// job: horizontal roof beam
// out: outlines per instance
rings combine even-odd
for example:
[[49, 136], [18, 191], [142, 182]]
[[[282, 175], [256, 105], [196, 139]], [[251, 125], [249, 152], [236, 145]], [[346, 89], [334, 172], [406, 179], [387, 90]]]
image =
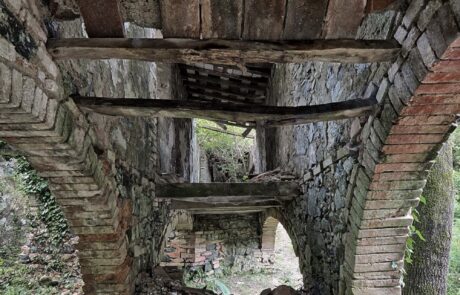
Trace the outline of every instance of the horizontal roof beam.
[[249, 197], [253, 198], [257, 197], [263, 199], [277, 197], [292, 197], [300, 194], [299, 184], [296, 182], [279, 182], [257, 183], [226, 183], [214, 182], [212, 183], [176, 183], [158, 184], [156, 188], [156, 197], [161, 198], [167, 198], [184, 200], [198, 198], [202, 199], [211, 198], [217, 198], [222, 197], [226, 198], [233, 197]]
[[231, 204], [216, 204], [205, 202], [191, 202], [172, 200], [170, 208], [176, 210], [186, 210], [192, 212], [198, 212], [204, 214], [213, 214], [209, 212], [222, 212], [231, 213], [245, 211], [262, 211], [266, 209], [273, 208], [278, 208], [282, 207], [281, 203], [274, 201], [270, 201], [262, 202], [258, 204], [247, 203]]
[[172, 63], [211, 63], [225, 65], [238, 65], [252, 63], [302, 63], [308, 61], [316, 61], [350, 63], [364, 63], [390, 61], [394, 59], [401, 49], [394, 41], [376, 40], [353, 40], [347, 39], [327, 40], [289, 41], [270, 42], [212, 39], [208, 40], [190, 39], [144, 39], [138, 38], [134, 39], [124, 38], [73, 38], [71, 39], [51, 39], [48, 43], [48, 50], [55, 59], [73, 59], [77, 58], [94, 59], [108, 59], [113, 58]]
[[243, 105], [224, 103], [194, 101], [190, 100], [133, 99], [125, 99], [90, 97], [73, 97], [75, 103], [84, 111], [94, 112], [107, 115], [118, 116], [145, 116], [162, 117], [185, 118], [198, 118], [223, 121], [244, 122], [266, 121], [266, 126], [272, 126], [302, 124], [315, 122], [330, 121], [357, 117], [370, 114], [373, 110], [377, 102], [374, 98], [366, 99], [357, 99], [339, 102], [317, 105], [290, 107], [284, 107], [261, 105]]

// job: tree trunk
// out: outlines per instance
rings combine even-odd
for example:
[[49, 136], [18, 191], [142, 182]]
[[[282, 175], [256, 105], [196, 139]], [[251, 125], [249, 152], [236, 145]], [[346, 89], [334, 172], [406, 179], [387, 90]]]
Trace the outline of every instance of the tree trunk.
[[403, 290], [403, 294], [408, 295], [442, 295], [447, 293], [447, 280], [449, 261], [449, 254], [451, 242], [452, 227], [454, 203], [453, 180], [452, 145], [449, 143], [444, 145], [439, 154], [434, 165], [431, 169], [423, 195], [426, 199], [426, 204], [419, 203], [418, 209], [420, 222], [413, 223], [427, 241], [424, 242], [415, 236], [414, 251], [412, 256], [413, 262], [404, 266], [408, 274], [404, 279], [406, 285]]

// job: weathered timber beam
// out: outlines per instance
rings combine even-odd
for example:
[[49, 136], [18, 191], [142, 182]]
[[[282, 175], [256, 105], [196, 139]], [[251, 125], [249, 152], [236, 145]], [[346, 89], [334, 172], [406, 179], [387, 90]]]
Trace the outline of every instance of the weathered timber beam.
[[[198, 126], [198, 128], [202, 128], [208, 130], [216, 132], [230, 135], [235, 136], [252, 139], [254, 139], [254, 137], [250, 135], [249, 134], [253, 128], [247, 128], [243, 134], [241, 134], [234, 132], [217, 128], [210, 126]], [[248, 131], [247, 133], [245, 132]]]
[[330, 62], [353, 63], [364, 63], [388, 61], [392, 61], [400, 50], [396, 43], [389, 41], [352, 40], [348, 39], [340, 40], [283, 41], [277, 42], [264, 42], [232, 40], [164, 39], [129, 39], [125, 38], [113, 39], [93, 39], [79, 38], [75, 39], [54, 39], [48, 41], [48, 49], [52, 56], [57, 59], [81, 58], [92, 59], [108, 59], [112, 58], [127, 59], [172, 63], [213, 63], [225, 65], [237, 65], [249, 63], [300, 63], [311, 60]]
[[91, 111], [107, 115], [118, 116], [146, 116], [163, 117], [186, 118], [198, 118], [223, 121], [243, 122], [266, 121], [268, 126], [315, 122], [336, 120], [357, 117], [369, 114], [377, 103], [376, 99], [357, 99], [340, 102], [318, 105], [291, 107], [282, 107], [262, 105], [251, 105], [251, 107], [244, 105], [217, 103], [210, 102], [206, 103], [189, 100], [168, 100], [146, 99], [122, 99], [87, 97], [73, 97], [75, 102], [83, 111]]
[[293, 197], [299, 195], [300, 192], [298, 182], [271, 182], [269, 183], [178, 183], [158, 184], [156, 188], [156, 197], [161, 198], [169, 198], [185, 200], [199, 198], [213, 198], [222, 197], [226, 198], [235, 197], [264, 198], [283, 197]]
[[123, 21], [119, 7], [119, 1], [115, 0], [76, 0], [77, 3], [84, 21], [86, 30], [89, 37], [100, 38], [124, 38], [124, 28]]
[[221, 93], [214, 91], [207, 91], [204, 89], [200, 89], [196, 87], [191, 87], [187, 84], [187, 90], [190, 96], [189, 99], [202, 100], [211, 101], [220, 103], [221, 102], [225, 103], [242, 104], [250, 105], [257, 104], [261, 104], [266, 100], [263, 97], [259, 98], [251, 97], [253, 98], [245, 98], [243, 99], [236, 96], [226, 96]]
[[248, 205], [255, 206], [262, 205], [268, 202], [280, 202], [293, 200], [294, 196], [281, 196], [277, 197], [271, 196], [252, 195], [234, 196], [230, 195], [228, 196], [219, 196], [187, 197], [176, 197], [172, 196], [168, 198], [157, 198], [160, 200], [164, 200], [164, 199], [180, 201], [186, 203], [194, 204], [198, 204], [202, 203], [214, 206], [225, 206], [229, 205], [248, 206]]
[[231, 211], [254, 210], [265, 210], [263, 209], [282, 207], [281, 203], [274, 201], [270, 201], [262, 202], [258, 204], [247, 203], [233, 204], [219, 204], [204, 202], [189, 202], [173, 200], [171, 202], [171, 209], [180, 210], [184, 210], [205, 212], [214, 211], [212, 212], [224, 211], [233, 212]]
[[218, 77], [212, 76], [208, 76], [196, 74], [192, 74], [184, 73], [184, 80], [192, 82], [209, 83], [223, 86], [228, 88], [233, 87], [237, 87], [240, 89], [251, 91], [256, 91], [264, 93], [266, 92], [268, 85], [261, 86], [258, 84], [247, 83], [249, 84], [244, 83], [240, 80], [237, 81], [228, 79], [223, 79]]
[[205, 76], [205, 75], [209, 76], [224, 77], [230, 79], [234, 79], [239, 80], [243, 82], [254, 83], [256, 83], [265, 87], [268, 83], [268, 79], [264, 77], [251, 77], [240, 75], [229, 73], [224, 71], [212, 70], [207, 69], [195, 66], [187, 65], [183, 67], [188, 74], [193, 73], [197, 73], [201, 76]]
[[269, 208], [252, 209], [238, 210], [234, 209], [222, 210], [189, 210], [189, 212], [193, 215], [226, 215], [233, 214], [237, 215], [244, 214], [250, 214], [259, 213], [271, 208], [275, 207], [271, 207]]
[[264, 100], [266, 94], [250, 94], [252, 95], [241, 93], [240, 89], [230, 88], [226, 89], [219, 86], [212, 85], [208, 84], [207, 85], [196, 82], [184, 81], [184, 85], [188, 88], [199, 91], [203, 91], [204, 93], [208, 93], [211, 95], [217, 95], [221, 96], [225, 98], [228, 97], [235, 100], [242, 101], [254, 99]]

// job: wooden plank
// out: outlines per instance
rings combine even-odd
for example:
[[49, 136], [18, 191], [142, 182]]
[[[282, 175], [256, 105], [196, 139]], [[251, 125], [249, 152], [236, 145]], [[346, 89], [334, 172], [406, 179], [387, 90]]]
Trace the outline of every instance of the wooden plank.
[[377, 11], [383, 10], [389, 7], [395, 2], [397, 1], [395, 0], [368, 0], [367, 3], [366, 9], [366, 13], [371, 13]]
[[196, 73], [200, 76], [209, 76], [216, 77], [220, 79], [225, 78], [237, 80], [247, 83], [260, 85], [264, 87], [268, 86], [268, 79], [264, 77], [260, 77], [256, 78], [233, 74], [225, 72], [218, 71], [206, 69], [198, 67], [187, 65], [184, 67], [187, 73], [190, 74], [191, 72]]
[[265, 94], [258, 94], [254, 93], [250, 95], [242, 93], [240, 89], [230, 88], [224, 88], [210, 84], [203, 84], [195, 82], [184, 81], [184, 85], [191, 89], [196, 90], [201, 90], [212, 95], [217, 94], [226, 97], [233, 98], [234, 100], [238, 100], [243, 102], [247, 100], [265, 100]]
[[80, 9], [80, 12], [84, 20], [86, 31], [89, 37], [94, 38], [120, 38], [124, 37], [124, 33], [123, 20], [120, 12], [118, 0], [101, 0], [97, 1], [91, 0], [77, 0], [77, 3]]
[[279, 203], [274, 201], [263, 202], [257, 205], [253, 204], [244, 203], [238, 204], [215, 204], [203, 202], [189, 202], [173, 200], [171, 203], [171, 209], [182, 210], [187, 210], [212, 212], [216, 212], [223, 211], [228, 212], [254, 210], [264, 210], [264, 209], [280, 207], [283, 206]]
[[400, 50], [395, 42], [382, 40], [320, 40], [273, 42], [258, 42], [234, 40], [210, 40], [176, 39], [102, 39], [77, 38], [73, 39], [49, 40], [48, 49], [52, 56], [57, 59], [81, 58], [92, 59], [107, 59], [114, 58], [173, 63], [212, 63], [230, 65], [239, 65], [249, 63], [299, 63], [311, 61], [363, 63], [387, 61], [393, 60]]
[[327, 39], [350, 38], [355, 38], [359, 26], [364, 16], [367, 0], [349, 0], [345, 1], [341, 0], [329, 0], [328, 10], [323, 31], [323, 36]]
[[278, 40], [282, 39], [286, 4], [286, 0], [273, 0], [269, 1], [263, 0], [245, 0], [245, 5], [243, 29], [243, 34], [242, 36], [243, 40]]
[[246, 99], [248, 98], [243, 99], [237, 98], [233, 96], [224, 96], [218, 93], [214, 92], [206, 92], [202, 90], [195, 88], [188, 88], [187, 90], [189, 94], [189, 99], [207, 101], [219, 102], [239, 104], [250, 105], [258, 104], [262, 104], [266, 99]]
[[201, 0], [201, 16], [202, 24], [201, 22], [202, 37], [206, 39], [217, 39], [215, 38], [224, 39], [240, 39], [241, 35], [243, 8], [243, 0]]
[[247, 138], [253, 138], [253, 136], [249, 136], [249, 133], [254, 129], [251, 127], [247, 128], [241, 135], [242, 137]]
[[215, 206], [225, 206], [230, 205], [249, 206], [247, 205], [255, 206], [260, 205], [267, 202], [275, 202], [286, 201], [292, 200], [295, 196], [283, 196], [279, 197], [267, 196], [254, 196], [246, 195], [244, 196], [217, 196], [195, 197], [185, 197], [187, 198], [179, 197], [159, 198], [159, 200], [164, 200], [164, 199], [180, 201], [188, 204], [191, 203], [197, 204], [202, 203]]
[[[248, 135], [249, 133], [253, 128], [248, 128], [246, 129], [245, 133], [241, 134], [230, 131], [217, 128], [210, 126], [200, 126], [197, 128], [202, 128], [208, 130], [221, 133], [230, 135], [235, 136], [251, 139], [254, 139], [254, 137], [250, 135]], [[249, 130], [249, 131], [246, 135], [246, 131], [247, 131]], [[1, 154], [1, 148], [0, 150], [0, 156]]]
[[291, 197], [299, 195], [299, 184], [296, 182], [280, 182], [258, 183], [222, 183], [217, 182], [213, 183], [176, 183], [158, 184], [156, 188], [156, 198], [166, 198], [183, 199], [198, 198], [233, 197], [237, 196], [250, 197], [259, 197], [267, 198], [292, 196]]
[[138, 99], [122, 99], [90, 97], [73, 97], [75, 102], [83, 111], [91, 111], [107, 115], [118, 116], [147, 116], [162, 117], [185, 118], [201, 118], [211, 120], [242, 122], [267, 121], [266, 125], [276, 126], [280, 125], [299, 124], [336, 120], [351, 118], [367, 115], [373, 111], [374, 107], [378, 102], [374, 99], [357, 99], [333, 103], [317, 105], [292, 107], [284, 107], [260, 105], [252, 105], [249, 107], [236, 104], [220, 103], [180, 100]]
[[183, 75], [184, 80], [190, 81], [192, 82], [197, 81], [202, 84], [205, 83], [209, 83], [217, 85], [221, 85], [224, 88], [237, 87], [240, 89], [265, 93], [268, 87], [268, 83], [262, 86], [258, 84], [250, 83], [244, 83], [240, 80], [221, 79], [220, 77], [195, 74], [190, 74], [184, 73]]
[[215, 210], [211, 209], [203, 210], [190, 210], [189, 212], [193, 215], [217, 215], [234, 214], [238, 215], [245, 214], [252, 214], [262, 212], [266, 210], [275, 207], [269, 207], [271, 208], [245, 209], [225, 209]]
[[200, 38], [200, 9], [199, 0], [161, 0], [160, 3], [163, 27], [162, 32], [165, 38], [171, 37], [180, 38]]
[[327, 8], [328, 1], [320, 0], [289, 0], [287, 3], [287, 8], [285, 25], [283, 35], [283, 39], [288, 40], [295, 40], [316, 39], [320, 37], [322, 30]]

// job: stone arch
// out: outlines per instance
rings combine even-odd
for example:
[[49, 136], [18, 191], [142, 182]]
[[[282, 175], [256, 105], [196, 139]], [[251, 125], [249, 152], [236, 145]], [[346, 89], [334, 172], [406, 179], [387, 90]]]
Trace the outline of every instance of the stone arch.
[[459, 31], [460, 13], [458, 5], [453, 1], [441, 3], [437, 1], [411, 1], [394, 36], [402, 46], [401, 54], [376, 89], [379, 108], [366, 122], [360, 135], [363, 145], [359, 152], [357, 169], [349, 185], [352, 196], [345, 246], [345, 260], [341, 268], [342, 278], [341, 293], [352, 294], [400, 294], [404, 252], [408, 229], [412, 222], [411, 209], [417, 205], [424, 186], [429, 168], [439, 149], [454, 129], [460, 102], [460, 40]]
[[[133, 294], [136, 274], [156, 260], [154, 250], [161, 246], [154, 243], [161, 237], [150, 239], [140, 236], [140, 232], [153, 226], [160, 228], [168, 217], [166, 205], [143, 199], [136, 199], [134, 195], [154, 196], [155, 181], [147, 176], [141, 168], [124, 164], [114, 149], [101, 150], [98, 133], [87, 118], [67, 96], [62, 76], [57, 65], [48, 54], [46, 47], [48, 32], [43, 21], [45, 8], [41, 7], [40, 1], [24, 1], [6, 0], [0, 2], [0, 15], [5, 29], [0, 34], [0, 138], [25, 155], [41, 176], [48, 179], [51, 191], [60, 205], [74, 233], [80, 237], [78, 247], [85, 294]], [[145, 138], [152, 138], [154, 122], [145, 123], [136, 119], [131, 122], [137, 133]], [[125, 135], [131, 131], [120, 129], [116, 137]], [[125, 144], [135, 146], [134, 138], [130, 138]], [[149, 219], [142, 215], [147, 211]]]
[[260, 247], [263, 257], [263, 261], [270, 261], [272, 255], [275, 248], [276, 232], [278, 224], [281, 224], [288, 234], [290, 239], [292, 242], [295, 255], [299, 258], [299, 247], [296, 243], [297, 240], [288, 224], [287, 223], [285, 218], [279, 209], [272, 208], [267, 210], [260, 214], [261, 238], [260, 243]]
[[263, 260], [271, 263], [273, 262], [273, 258], [275, 247], [276, 232], [279, 221], [273, 217], [269, 216], [265, 220], [262, 225], [261, 248]]
[[265, 219], [265, 220], [262, 226], [261, 248], [263, 250], [273, 250], [274, 248], [274, 238], [276, 234], [276, 229], [280, 221], [270, 216]]

